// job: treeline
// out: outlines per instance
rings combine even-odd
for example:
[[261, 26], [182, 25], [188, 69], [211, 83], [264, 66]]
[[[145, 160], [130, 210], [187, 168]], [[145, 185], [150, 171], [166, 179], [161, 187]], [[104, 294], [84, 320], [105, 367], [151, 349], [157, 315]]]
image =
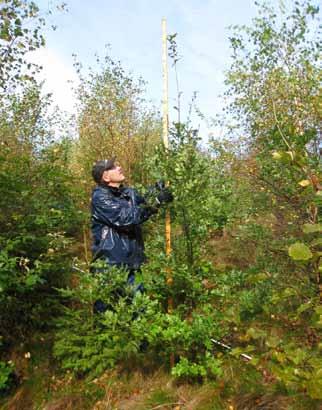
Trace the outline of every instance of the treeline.
[[[80, 84], [76, 91], [78, 104], [77, 137], [72, 137], [67, 119], [51, 109], [50, 96], [44, 95], [36, 79], [37, 68], [26, 61], [26, 53], [43, 45], [42, 27], [45, 23], [36, 5], [28, 1], [6, 0], [0, 4], [0, 145], [0, 311], [0, 391], [8, 390], [20, 364], [11, 360], [20, 343], [27, 343], [37, 334], [52, 334], [53, 354], [58, 365], [79, 377], [95, 377], [112, 368], [141, 368], [173, 365], [169, 370], [177, 380], [201, 381], [214, 380], [220, 388], [215, 408], [223, 408], [226, 399], [255, 395], [260, 406], [260, 396], [284, 397], [291, 409], [318, 408], [322, 385], [319, 356], [321, 245], [320, 232], [321, 185], [319, 181], [320, 129], [319, 45], [314, 33], [318, 8], [308, 1], [294, 3], [293, 9], [276, 11], [268, 6], [259, 6], [259, 13], [251, 27], [233, 28], [231, 36], [232, 63], [226, 77], [228, 105], [222, 118], [226, 139], [209, 141], [206, 147], [189, 120], [171, 125], [169, 150], [160, 143], [161, 126], [159, 115], [145, 100], [143, 83], [126, 73], [119, 63], [106, 56], [98, 67], [85, 75], [77, 64]], [[173, 252], [167, 258], [164, 249], [164, 214], [162, 210], [145, 228], [147, 261], [139, 281], [143, 281], [147, 293], [127, 303], [131, 290], [125, 287], [124, 272], [117, 270], [101, 275], [90, 274], [89, 200], [92, 184], [90, 171], [94, 160], [116, 156], [123, 166], [129, 182], [141, 191], [161, 178], [170, 183], [175, 199], [171, 207]], [[101, 315], [93, 315], [93, 300], [108, 300], [113, 309]], [[210, 339], [220, 340], [235, 347], [230, 353], [236, 357], [232, 362]], [[253, 358], [247, 365], [237, 359], [241, 353], [246, 353]], [[115, 291], [124, 287], [124, 297], [115, 299]], [[174, 302], [168, 310], [168, 299]]]

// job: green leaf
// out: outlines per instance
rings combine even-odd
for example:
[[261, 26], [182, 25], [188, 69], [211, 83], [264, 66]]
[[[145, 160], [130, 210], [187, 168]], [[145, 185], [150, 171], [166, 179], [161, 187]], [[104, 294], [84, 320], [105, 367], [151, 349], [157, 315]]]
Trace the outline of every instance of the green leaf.
[[273, 348], [275, 348], [281, 344], [281, 339], [276, 336], [269, 336], [265, 343], [268, 347]]
[[310, 397], [314, 399], [322, 399], [322, 371], [320, 370], [316, 370], [316, 371], [313, 375], [311, 380], [308, 382], [307, 386], [307, 390]]
[[41, 278], [36, 274], [31, 274], [27, 276], [25, 280], [25, 284], [29, 287], [32, 287], [38, 283], [42, 282]]
[[316, 306], [314, 310], [315, 310], [315, 311], [318, 315], [322, 315], [322, 305], [318, 305], [320, 306]]
[[263, 338], [267, 337], [267, 333], [265, 331], [258, 329], [253, 328], [249, 328], [246, 333], [250, 338], [255, 339]]
[[311, 301], [308, 301], [308, 302], [301, 305], [297, 308], [297, 314], [299, 314], [313, 307]]
[[290, 257], [294, 260], [303, 260], [303, 261], [311, 259], [313, 256], [312, 252], [310, 251], [309, 247], [302, 243], [298, 242], [297, 242], [293, 244], [288, 248], [288, 253]]
[[286, 359], [286, 357], [285, 353], [277, 351], [274, 351], [273, 353], [273, 357], [280, 363], [285, 363]]
[[282, 296], [283, 298], [287, 298], [292, 296], [296, 296], [297, 295], [297, 291], [293, 288], [287, 287], [289, 288], [287, 288], [283, 291]]
[[317, 246], [321, 246], [322, 244], [322, 238], [318, 238], [314, 240], [309, 244], [314, 247]]
[[253, 284], [256, 283], [260, 282], [264, 280], [268, 279], [268, 278], [267, 274], [263, 273], [257, 273], [259, 274], [252, 275], [247, 278], [247, 283]]
[[303, 228], [303, 232], [307, 234], [311, 233], [322, 232], [322, 224], [304, 224], [302, 230]]

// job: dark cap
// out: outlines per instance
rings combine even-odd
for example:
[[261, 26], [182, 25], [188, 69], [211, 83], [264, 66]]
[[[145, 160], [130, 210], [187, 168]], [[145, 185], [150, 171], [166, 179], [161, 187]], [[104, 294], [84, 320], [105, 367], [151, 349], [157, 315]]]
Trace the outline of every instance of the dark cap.
[[115, 157], [112, 158], [108, 160], [107, 159], [103, 160], [100, 160], [96, 162], [93, 166], [92, 171], [92, 175], [96, 183], [100, 183], [101, 182], [104, 171], [112, 169], [114, 166], [115, 161]]

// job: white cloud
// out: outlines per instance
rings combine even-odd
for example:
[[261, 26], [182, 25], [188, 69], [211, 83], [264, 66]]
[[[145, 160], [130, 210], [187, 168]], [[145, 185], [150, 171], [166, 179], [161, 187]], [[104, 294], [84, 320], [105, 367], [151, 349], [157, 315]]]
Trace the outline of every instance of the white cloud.
[[41, 65], [43, 68], [39, 75], [39, 80], [44, 80], [44, 84], [43, 88], [44, 92], [52, 94], [53, 103], [58, 106], [62, 110], [71, 114], [75, 114], [76, 110], [75, 107], [76, 100], [72, 88], [78, 84], [78, 78], [76, 72], [71, 64], [67, 62], [59, 55], [51, 49], [47, 48], [42, 48], [29, 54], [28, 59], [31, 62]]

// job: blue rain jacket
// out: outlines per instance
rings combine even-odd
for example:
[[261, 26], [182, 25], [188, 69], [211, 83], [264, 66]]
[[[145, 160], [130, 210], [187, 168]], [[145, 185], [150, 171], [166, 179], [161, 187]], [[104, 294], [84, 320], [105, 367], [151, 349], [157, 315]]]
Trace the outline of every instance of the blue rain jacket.
[[105, 259], [107, 263], [111, 265], [122, 266], [132, 269], [138, 269], [145, 259], [142, 233], [140, 225], [148, 219], [156, 210], [146, 205], [144, 198], [140, 196], [134, 189], [126, 187], [115, 188], [103, 185], [98, 185], [93, 191], [91, 204], [93, 245], [92, 249], [93, 255], [93, 260], [101, 259]]

